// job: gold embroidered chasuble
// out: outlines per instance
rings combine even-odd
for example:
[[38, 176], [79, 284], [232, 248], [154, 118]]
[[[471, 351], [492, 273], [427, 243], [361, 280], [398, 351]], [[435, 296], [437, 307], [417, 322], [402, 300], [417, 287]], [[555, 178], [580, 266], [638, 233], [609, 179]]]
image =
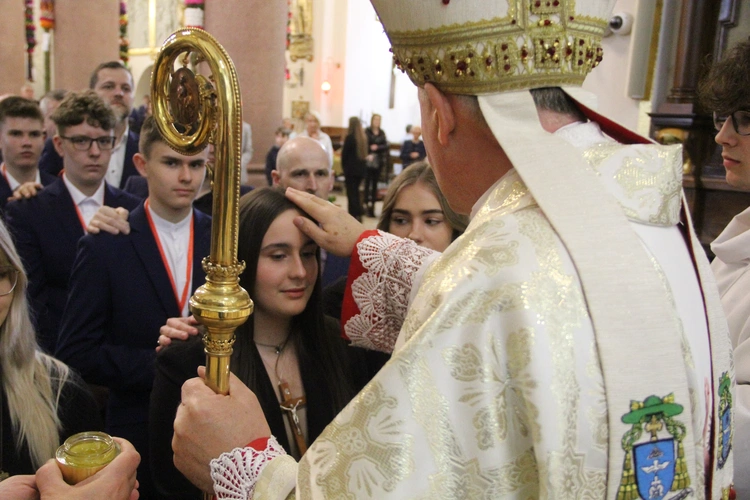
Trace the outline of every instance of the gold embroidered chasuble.
[[[516, 172], [512, 170], [485, 195], [465, 233], [420, 275], [416, 270], [429, 255], [411, 243], [383, 233], [360, 241], [357, 251], [367, 271], [352, 286], [362, 312], [347, 324], [347, 333], [357, 343], [357, 332], [383, 338], [383, 332], [399, 324], [388, 311], [407, 311], [404, 300], [415, 276], [422, 281], [408, 309], [393, 358], [323, 432], [297, 466], [289, 456], [272, 460], [261, 474], [254, 498], [284, 498], [293, 486], [295, 472], [297, 498], [501, 498], [598, 499], [607, 497], [608, 481], [621, 484], [621, 499], [647, 498], [636, 482], [650, 481], [645, 491], [673, 490], [666, 497], [690, 493], [704, 499], [704, 448], [712, 432], [723, 432], [718, 382], [709, 398], [697, 397], [705, 391], [694, 363], [691, 342], [683, 339], [682, 350], [691, 401], [672, 401], [667, 394], [651, 394], [647, 386], [632, 390], [643, 399], [622, 410], [623, 420], [653, 413], [621, 440], [629, 449], [628, 461], [648, 444], [648, 433], [659, 438], [645, 461], [630, 461], [619, 476], [607, 478], [609, 436], [606, 395], [594, 331], [577, 272], [563, 244]], [[586, 149], [584, 156], [614, 190], [629, 217], [649, 225], [676, 224], [680, 209], [679, 150], [639, 145], [635, 154], [611, 141]], [[731, 455], [727, 452], [720, 469], [716, 464], [721, 450], [712, 449], [714, 491], [723, 491], [731, 481]], [[709, 314], [716, 320], [716, 301], [703, 268], [701, 278]], [[726, 353], [714, 358], [711, 380], [731, 372]], [[636, 359], [623, 359], [620, 370], [652, 370], [655, 378], [667, 367], [642, 367]], [[682, 422], [675, 407], [691, 404], [693, 422]], [[696, 442], [680, 442], [679, 426], [689, 426]], [[400, 262], [412, 255], [412, 264], [391, 266], [387, 252], [398, 254]], [[666, 462], [673, 462], [669, 485], [660, 468]], [[393, 298], [401, 306], [389, 309], [378, 303]], [[651, 472], [633, 471], [633, 464]]]

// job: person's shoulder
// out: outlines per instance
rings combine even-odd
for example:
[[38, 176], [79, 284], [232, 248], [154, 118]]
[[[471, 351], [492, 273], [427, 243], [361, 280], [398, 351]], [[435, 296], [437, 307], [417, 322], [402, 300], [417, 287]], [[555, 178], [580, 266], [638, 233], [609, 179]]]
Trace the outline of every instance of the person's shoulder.
[[324, 315], [324, 330], [327, 335], [334, 336], [339, 338], [343, 341], [345, 340], [340, 336], [341, 331], [339, 321], [332, 317], [328, 315]]
[[196, 376], [196, 371], [197, 367], [205, 363], [205, 351], [201, 335], [194, 335], [185, 340], [173, 339], [170, 345], [166, 346], [157, 353], [156, 360], [157, 366], [167, 370], [175, 374], [180, 373], [187, 379]]
[[60, 189], [59, 183], [62, 183], [62, 180], [58, 178], [41, 190], [33, 197], [9, 201], [4, 211], [12, 216], [17, 216], [26, 213], [35, 213], [46, 209], [50, 204], [54, 204], [59, 199]]
[[106, 191], [105, 204], [114, 207], [121, 207], [132, 210], [142, 203], [142, 199], [134, 195], [116, 187], [106, 184], [105, 187]]
[[148, 197], [148, 183], [146, 178], [139, 175], [133, 175], [128, 177], [124, 186], [122, 190], [125, 192], [138, 197], [144, 199]]
[[50, 174], [47, 172], [43, 171], [39, 171], [40, 177], [41, 182], [44, 187], [48, 186], [54, 183], [58, 178], [57, 176]]
[[212, 218], [208, 213], [205, 213], [198, 209], [194, 207], [193, 211], [195, 218], [195, 226], [196, 234], [210, 232], [211, 228]]

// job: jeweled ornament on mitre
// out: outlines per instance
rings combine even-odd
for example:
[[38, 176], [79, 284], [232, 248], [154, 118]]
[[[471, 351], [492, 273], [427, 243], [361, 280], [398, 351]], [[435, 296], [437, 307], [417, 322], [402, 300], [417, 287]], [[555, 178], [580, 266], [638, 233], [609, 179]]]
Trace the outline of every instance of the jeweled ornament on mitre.
[[418, 87], [428, 82], [449, 93], [475, 95], [548, 86], [581, 85], [587, 74], [603, 60], [601, 41], [615, 0], [474, 0], [431, 1], [419, 0], [371, 0], [390, 40], [396, 63]]

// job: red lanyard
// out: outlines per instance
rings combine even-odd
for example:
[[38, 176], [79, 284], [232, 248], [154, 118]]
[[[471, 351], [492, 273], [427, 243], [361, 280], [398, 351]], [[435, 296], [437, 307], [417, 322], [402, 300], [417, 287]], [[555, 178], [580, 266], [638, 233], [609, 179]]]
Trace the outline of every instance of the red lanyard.
[[2, 164], [1, 170], [2, 168], [2, 174], [9, 186], [10, 186], [9, 178], [8, 178], [6, 166], [4, 162]]
[[164, 266], [167, 271], [180, 312], [182, 315], [188, 296], [188, 292], [190, 288], [193, 264], [193, 248], [194, 226], [194, 217], [191, 217], [186, 272], [186, 278], [184, 287], [181, 296], [178, 295], [177, 288], [170, 266], [163, 248], [157, 231], [150, 213], [148, 198], [145, 202], [145, 210], [149, 225], [158, 247]]

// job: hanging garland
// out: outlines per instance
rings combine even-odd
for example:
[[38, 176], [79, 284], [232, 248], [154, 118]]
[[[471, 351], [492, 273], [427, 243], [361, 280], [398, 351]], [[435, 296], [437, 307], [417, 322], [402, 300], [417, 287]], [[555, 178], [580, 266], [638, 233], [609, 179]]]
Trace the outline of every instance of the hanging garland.
[[51, 86], [51, 72], [50, 49], [50, 31], [55, 28], [54, 9], [54, 0], [41, 0], [40, 5], [40, 25], [44, 31], [42, 42], [42, 49], [44, 53], [44, 63], [45, 69], [44, 74], [45, 88], [45, 92], [49, 91]]
[[47, 33], [51, 30], [55, 28], [54, 9], [54, 0], [41, 0], [40, 5], [40, 25]]
[[120, 1], [120, 13], [119, 24], [120, 28], [119, 51], [119, 56], [124, 65], [128, 67], [129, 55], [129, 41], [127, 37], [128, 18], [127, 15], [127, 5], [125, 1]]
[[287, 9], [287, 13], [286, 36], [286, 45], [285, 47], [287, 51], [289, 50], [291, 41], [291, 29], [292, 31], [291, 25], [293, 16], [292, 9], [292, 0], [288, 0], [287, 3], [288, 8]]
[[184, 22], [186, 27], [195, 27], [203, 29], [204, 27], [204, 10], [205, 4], [204, 0], [185, 0]]
[[35, 34], [36, 27], [34, 23], [33, 10], [33, 0], [25, 0], [25, 25], [27, 48], [27, 56], [28, 60], [27, 71], [27, 79], [33, 83], [33, 54], [36, 43]]

